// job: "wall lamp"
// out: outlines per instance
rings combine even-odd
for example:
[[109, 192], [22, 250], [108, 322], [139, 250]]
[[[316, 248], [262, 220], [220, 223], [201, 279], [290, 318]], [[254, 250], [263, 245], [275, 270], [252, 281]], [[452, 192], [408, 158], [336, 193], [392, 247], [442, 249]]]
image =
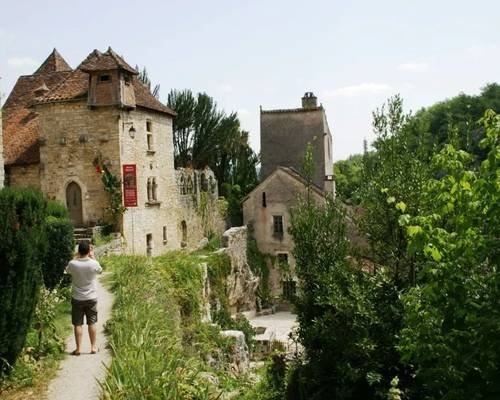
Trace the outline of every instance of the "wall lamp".
[[130, 124], [131, 126], [128, 131], [129, 132], [129, 136], [133, 139], [135, 138], [136, 130], [133, 124], [133, 122], [124, 122], [123, 125], [124, 129], [127, 124]]

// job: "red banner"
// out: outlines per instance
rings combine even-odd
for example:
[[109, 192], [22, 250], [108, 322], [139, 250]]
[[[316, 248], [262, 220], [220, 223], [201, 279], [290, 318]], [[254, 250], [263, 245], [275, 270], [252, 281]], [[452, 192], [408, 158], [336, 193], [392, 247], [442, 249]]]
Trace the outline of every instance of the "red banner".
[[123, 165], [123, 183], [124, 207], [137, 207], [137, 189], [136, 168], [136, 164], [130, 164], [128, 165]]

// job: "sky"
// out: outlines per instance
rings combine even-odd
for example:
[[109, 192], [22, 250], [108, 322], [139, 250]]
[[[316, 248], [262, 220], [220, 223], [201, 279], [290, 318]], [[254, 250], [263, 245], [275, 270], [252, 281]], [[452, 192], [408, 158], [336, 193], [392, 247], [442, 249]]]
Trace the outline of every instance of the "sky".
[[260, 147], [259, 109], [294, 108], [300, 106], [300, 99], [304, 92], [313, 91], [325, 108], [333, 139], [333, 154], [336, 161], [362, 151], [363, 139], [373, 141], [371, 113], [393, 94], [400, 93], [404, 99], [407, 111], [413, 111], [461, 93], [478, 94], [485, 84], [500, 81], [500, 0], [434, 0], [322, 1], [268, 0], [196, 1], [192, 0], [144, 1], [46, 1], [0, 0], [0, 74], [4, 100], [20, 75], [33, 73], [55, 47], [72, 67], [76, 67], [94, 48], [105, 50], [110, 46], [132, 65], [146, 66], [152, 81], [161, 85], [160, 100], [165, 101], [169, 90], [186, 88], [211, 95], [226, 112], [237, 111], [244, 129], [249, 130], [252, 147], [258, 152]]

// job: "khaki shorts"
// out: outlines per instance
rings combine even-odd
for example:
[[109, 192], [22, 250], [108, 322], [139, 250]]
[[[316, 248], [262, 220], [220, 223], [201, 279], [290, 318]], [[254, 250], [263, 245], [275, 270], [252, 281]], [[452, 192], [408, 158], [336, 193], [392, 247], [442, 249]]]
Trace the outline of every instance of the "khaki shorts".
[[72, 305], [72, 324], [78, 326], [83, 325], [83, 320], [85, 315], [87, 325], [94, 325], [97, 321], [97, 299], [91, 300], [87, 300], [83, 301], [72, 299], [71, 303]]

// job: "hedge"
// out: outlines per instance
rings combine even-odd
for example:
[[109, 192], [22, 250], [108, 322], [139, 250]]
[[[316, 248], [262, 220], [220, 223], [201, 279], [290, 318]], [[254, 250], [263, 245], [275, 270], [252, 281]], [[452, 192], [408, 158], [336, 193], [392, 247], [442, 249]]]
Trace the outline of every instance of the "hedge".
[[37, 301], [40, 287], [42, 282], [41, 268], [47, 247], [45, 228], [46, 203], [40, 191], [29, 189], [4, 188], [0, 192], [0, 337], [0, 372], [5, 370], [8, 365], [12, 365], [22, 350]]
[[45, 221], [46, 225], [46, 234], [48, 242], [48, 246], [42, 267], [42, 271], [44, 284], [47, 289], [53, 290], [57, 284], [62, 281], [64, 274], [64, 270], [73, 255], [74, 249], [74, 240], [73, 227], [69, 219], [61, 218], [57, 218], [53, 216], [48, 216]]

